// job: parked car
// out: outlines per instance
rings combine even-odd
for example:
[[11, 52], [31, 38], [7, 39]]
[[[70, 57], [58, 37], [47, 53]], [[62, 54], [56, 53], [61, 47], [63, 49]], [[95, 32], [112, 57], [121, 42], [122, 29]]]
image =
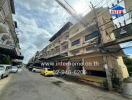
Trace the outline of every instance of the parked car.
[[10, 72], [11, 65], [0, 65], [0, 79], [4, 79], [3, 78], [8, 76]]
[[11, 69], [11, 73], [17, 73], [18, 71], [18, 67], [16, 66], [12, 66]]
[[21, 65], [17, 65], [18, 68], [21, 68], [23, 66]]
[[33, 67], [32, 66], [28, 66], [28, 70], [31, 71], [32, 71]]
[[40, 73], [41, 72], [41, 68], [37, 67], [35, 67], [31, 70], [34, 72]]
[[41, 75], [48, 76], [54, 76], [54, 70], [50, 68], [45, 68], [41, 70]]

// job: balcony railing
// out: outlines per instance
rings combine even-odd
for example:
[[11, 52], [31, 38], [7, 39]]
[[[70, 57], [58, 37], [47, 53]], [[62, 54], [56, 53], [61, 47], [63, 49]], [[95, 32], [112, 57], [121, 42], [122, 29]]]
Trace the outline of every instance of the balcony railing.
[[76, 36], [85, 31], [87, 31], [91, 33], [92, 31], [96, 31], [97, 30], [96, 25], [96, 23], [92, 22], [94, 23], [92, 23], [86, 27], [81, 28], [81, 30], [80, 28], [78, 32], [77, 30], [77, 32], [72, 34], [72, 35], [69, 36], [69, 38], [72, 38]]
[[91, 39], [87, 41], [86, 40], [83, 44], [83, 47], [88, 46], [92, 46], [92, 45], [97, 43], [98, 41], [98, 37], [96, 37]]
[[80, 52], [76, 53], [71, 53], [70, 56], [81, 55], [82, 53], [83, 52]]
[[55, 46], [54, 47], [60, 46], [60, 43], [55, 43]]
[[78, 44], [78, 45], [71, 46], [69, 50], [71, 51], [77, 49], [81, 48], [82, 46], [82, 44]]
[[60, 54], [61, 53], [69, 52], [68, 51], [68, 47], [67, 49], [61, 50]]
[[68, 37], [71, 38], [72, 38], [79, 34], [86, 29], [84, 28], [81, 29], [75, 33], [72, 34]]
[[84, 54], [85, 53], [92, 53], [97, 51], [98, 50], [94, 50], [90, 49], [92, 50], [85, 50]]
[[63, 43], [68, 42], [68, 37], [67, 39], [63, 39], [60, 43], [62, 44]]
[[14, 49], [16, 47], [14, 46], [6, 45], [0, 44], [0, 48], [10, 49]]

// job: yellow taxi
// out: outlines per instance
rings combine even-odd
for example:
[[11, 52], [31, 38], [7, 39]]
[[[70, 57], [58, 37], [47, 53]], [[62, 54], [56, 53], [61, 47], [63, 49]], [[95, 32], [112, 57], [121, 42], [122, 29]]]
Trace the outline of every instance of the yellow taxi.
[[53, 69], [49, 68], [45, 68], [41, 70], [41, 75], [48, 76], [54, 76], [55, 73], [54, 73]]

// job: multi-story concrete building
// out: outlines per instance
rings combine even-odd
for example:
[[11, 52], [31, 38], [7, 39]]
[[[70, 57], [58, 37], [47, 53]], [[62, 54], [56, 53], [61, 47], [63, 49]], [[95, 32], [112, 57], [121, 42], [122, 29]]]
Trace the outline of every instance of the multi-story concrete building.
[[16, 33], [15, 28], [17, 28], [17, 23], [14, 21], [13, 20], [12, 14], [16, 14], [15, 13], [14, 1], [12, 0], [0, 0], [0, 55], [3, 56], [4, 56], [3, 59], [6, 56], [8, 55], [14, 63], [18, 63], [13, 61], [17, 61], [14, 59], [23, 59], [23, 57], [21, 56], [19, 44], [19, 40]]
[[[109, 83], [109, 87], [111, 87], [112, 80], [111, 76], [116, 73], [116, 77], [117, 77], [122, 80], [128, 77], [129, 76], [125, 65], [122, 58], [123, 53], [122, 51], [116, 52], [116, 51], [120, 49], [120, 46], [118, 45], [107, 47], [103, 47], [103, 45], [112, 41], [115, 41], [115, 37], [113, 31], [116, 28], [112, 20], [111, 14], [110, 14], [108, 9], [106, 8], [99, 8], [94, 11], [89, 12], [82, 20], [82, 21], [77, 23], [74, 25], [68, 22], [64, 27], [59, 30], [50, 40], [50, 44], [40, 52], [40, 57], [37, 59], [42, 59], [43, 57], [43, 61], [50, 60], [48, 61], [61, 62], [65, 62], [69, 63], [69, 62], [79, 64], [75, 66], [73, 65], [68, 66], [62, 65], [58, 67], [59, 66], [55, 66], [61, 69], [70, 70], [74, 72], [76, 70], [82, 70], [82, 75], [86, 75], [88, 80], [92, 82], [103, 83], [105, 79]], [[82, 64], [80, 66], [79, 62], [80, 63]]]
[[46, 47], [40, 52], [40, 57], [38, 58], [40, 58], [43, 59], [41, 58], [47, 59], [57, 57], [63, 55], [68, 56], [68, 48], [69, 34], [68, 32], [69, 28], [73, 25], [69, 22], [61, 28], [53, 37], [51, 37], [49, 41], [50, 41], [50, 44]]

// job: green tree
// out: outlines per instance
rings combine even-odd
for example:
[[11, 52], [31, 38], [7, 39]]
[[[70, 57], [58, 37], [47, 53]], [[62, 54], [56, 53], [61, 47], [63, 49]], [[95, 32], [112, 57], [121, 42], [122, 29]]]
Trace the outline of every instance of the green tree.
[[132, 58], [126, 57], [124, 57], [124, 61], [126, 65], [132, 65]]
[[132, 58], [126, 57], [124, 57], [124, 62], [126, 65], [128, 69], [129, 74], [132, 76]]
[[11, 64], [11, 60], [10, 56], [4, 56], [1, 62], [3, 64]]

